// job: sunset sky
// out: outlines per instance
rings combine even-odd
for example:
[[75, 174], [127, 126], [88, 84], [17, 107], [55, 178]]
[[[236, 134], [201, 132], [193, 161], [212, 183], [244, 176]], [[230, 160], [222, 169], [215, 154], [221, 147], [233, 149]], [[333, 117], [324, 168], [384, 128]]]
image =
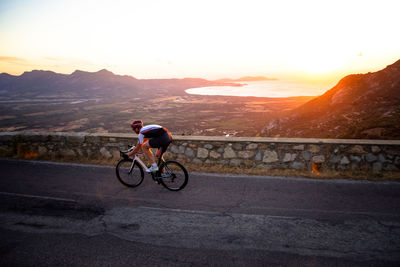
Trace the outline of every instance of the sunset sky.
[[332, 81], [350, 73], [360, 73], [379, 70], [400, 59], [400, 0], [355, 1], [351, 0], [313, 1], [221, 0], [109, 0], [0, 0], [0, 73], [5, 72], [16, 75], [34, 69], [50, 70], [61, 73], [71, 73], [75, 70], [96, 71], [105, 68], [119, 75], [131, 75], [138, 78], [169, 78], [200, 77], [209, 79], [230, 78], [253, 75], [312, 81]]

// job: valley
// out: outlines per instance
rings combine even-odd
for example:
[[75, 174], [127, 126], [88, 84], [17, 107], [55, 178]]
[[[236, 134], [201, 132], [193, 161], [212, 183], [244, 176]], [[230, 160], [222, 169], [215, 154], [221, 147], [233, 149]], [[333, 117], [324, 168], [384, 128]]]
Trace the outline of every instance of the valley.
[[153, 98], [131, 97], [124, 99], [109, 99], [103, 98], [83, 99], [79, 98], [63, 99], [48, 98], [44, 99], [1, 100], [0, 105], [0, 131], [63, 132], [122, 133], [131, 133], [129, 123], [133, 120], [139, 118], [143, 120], [145, 124], [160, 124], [166, 127], [176, 134], [185, 135], [194, 135], [217, 136], [225, 135], [238, 136], [258, 136], [265, 125], [266, 121], [274, 118], [283, 111], [295, 108], [309, 101], [312, 97], [274, 98], [217, 96], [204, 96], [184, 94], [161, 97], [157, 96]]

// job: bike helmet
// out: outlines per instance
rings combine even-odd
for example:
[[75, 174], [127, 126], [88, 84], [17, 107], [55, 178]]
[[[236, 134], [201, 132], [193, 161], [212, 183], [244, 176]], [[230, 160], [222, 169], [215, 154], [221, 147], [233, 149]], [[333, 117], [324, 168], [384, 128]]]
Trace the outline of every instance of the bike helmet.
[[131, 126], [132, 129], [139, 127], [141, 127], [139, 128], [143, 127], [143, 123], [142, 120], [136, 120], [132, 122], [130, 126]]

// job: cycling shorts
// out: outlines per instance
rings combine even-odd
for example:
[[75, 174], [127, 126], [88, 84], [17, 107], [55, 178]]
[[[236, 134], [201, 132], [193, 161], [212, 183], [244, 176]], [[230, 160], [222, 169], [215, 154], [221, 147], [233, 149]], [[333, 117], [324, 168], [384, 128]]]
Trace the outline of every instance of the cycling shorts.
[[169, 145], [172, 141], [172, 139], [169, 133], [167, 132], [166, 132], [160, 136], [156, 137], [150, 139], [148, 143], [149, 143], [150, 147], [155, 148], [162, 148], [162, 152], [164, 153], [167, 149]]

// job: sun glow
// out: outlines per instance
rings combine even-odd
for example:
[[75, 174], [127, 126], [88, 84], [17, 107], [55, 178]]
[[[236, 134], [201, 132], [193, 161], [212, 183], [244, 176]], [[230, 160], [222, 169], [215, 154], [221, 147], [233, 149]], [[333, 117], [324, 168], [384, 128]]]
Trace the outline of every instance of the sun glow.
[[345, 65], [346, 59], [338, 55], [329, 55], [318, 53], [306, 53], [305, 55], [299, 56], [295, 59], [294, 66], [297, 70], [306, 72], [310, 73], [321, 74], [330, 72], [335, 71], [341, 69]]
[[400, 35], [394, 34], [398, 29], [398, 12], [400, 5], [399, 0], [332, 0], [328, 1], [310, 0], [299, 1], [293, 0], [270, 1], [256, 0], [205, 0], [201, 1], [163, 0], [142, 1], [138, 0], [58, 0], [23, 0], [24, 4], [10, 0], [0, 2], [0, 71], [15, 74], [34, 69], [44, 69], [64, 73], [71, 73], [76, 69], [95, 71], [105, 68], [117, 74], [126, 74], [141, 78], [168, 78], [199, 77], [211, 79], [260, 75], [279, 78], [285, 75], [324, 74], [339, 70], [346, 74], [360, 71], [380, 69], [400, 58]]

